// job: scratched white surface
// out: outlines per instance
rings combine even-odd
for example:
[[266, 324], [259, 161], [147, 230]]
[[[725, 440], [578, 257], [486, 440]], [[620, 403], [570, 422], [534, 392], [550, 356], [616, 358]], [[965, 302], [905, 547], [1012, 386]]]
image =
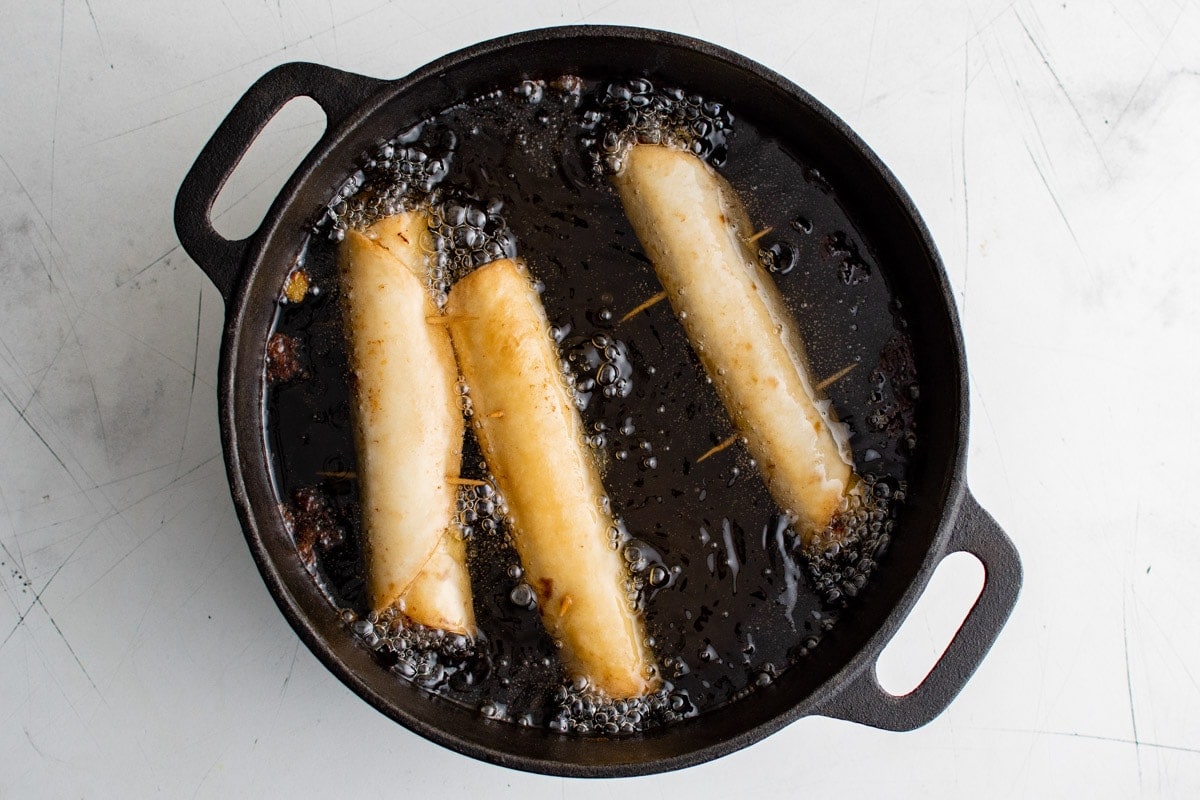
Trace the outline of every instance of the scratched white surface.
[[[701, 797], [791, 794], [857, 796], [1196, 796], [1200, 789], [1200, 525], [1195, 514], [1200, 344], [1200, 146], [1200, 7], [1191, 2], [712, 2], [314, 2], [3, 1], [0, 5], [0, 772], [0, 797], [242, 797], [380, 794], [385, 785], [409, 795], [612, 796], [621, 790]], [[363, 704], [319, 665], [280, 617], [251, 562], [230, 502], [217, 436], [215, 378], [222, 310], [219, 294], [177, 245], [170, 214], [181, 177], [223, 115], [252, 80], [281, 61], [309, 60], [381, 77], [397, 77], [435, 57], [482, 39], [527, 28], [581, 21], [646, 25], [695, 35], [738, 50], [800, 83], [859, 131], [909, 189], [942, 250], [962, 314], [973, 388], [969, 486], [1014, 538], [1026, 565], [1026, 586], [1013, 618], [976, 677], [946, 713], [921, 731], [899, 735], [812, 717], [735, 756], [675, 774], [631, 781], [581, 783], [512, 772], [462, 758], [410, 734]], [[270, 157], [255, 160], [220, 211], [223, 230], [246, 232], [320, 127], [310, 112], [294, 111], [269, 133]]]

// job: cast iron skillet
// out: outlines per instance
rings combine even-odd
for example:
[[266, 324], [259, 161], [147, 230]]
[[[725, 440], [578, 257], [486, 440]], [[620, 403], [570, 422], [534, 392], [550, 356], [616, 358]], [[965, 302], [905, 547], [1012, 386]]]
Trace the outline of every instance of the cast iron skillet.
[[[176, 230], [184, 248], [220, 289], [228, 307], [219, 370], [220, 423], [231, 492], [251, 551], [274, 598], [303, 641], [342, 681], [383, 713], [429, 739], [467, 755], [509, 767], [564, 776], [624, 776], [666, 771], [706, 761], [747, 746], [802, 716], [818, 714], [896, 731], [915, 729], [937, 716], [961, 689], [989, 649], [1014, 605], [1021, 581], [1021, 566], [1012, 543], [969, 493], [963, 479], [967, 431], [967, 372], [956, 312], [939, 256], [911, 200], [879, 159], [839, 118], [794, 84], [754, 62], [712, 44], [658, 31], [615, 27], [566, 27], [532, 31], [482, 43], [442, 58], [402, 79], [383, 81], [306, 63], [283, 64], [261, 77], [236, 104], [199, 155], [180, 188], [175, 209]], [[530, 79], [565, 74], [636, 74], [735, 101], [737, 109], [754, 109], [756, 124], [807, 155], [835, 188], [853, 219], [864, 220], [889, 285], [906, 309], [923, 393], [917, 420], [921, 446], [910, 467], [909, 499], [886, 563], [851, 614], [796, 668], [788, 670], [773, 684], [715, 712], [626, 739], [575, 738], [483, 719], [476, 712], [412, 688], [381, 668], [346, 627], [303, 567], [280, 518], [265, 439], [263, 362], [280, 287], [317, 211], [349, 173], [356, 157], [377, 142], [459, 101]], [[276, 199], [258, 230], [245, 240], [227, 241], [212, 228], [209, 211], [223, 184], [266, 123], [289, 99], [311, 96], [327, 113], [327, 130]], [[900, 698], [884, 692], [876, 677], [875, 659], [909, 612], [941, 559], [955, 551], [969, 551], [985, 564], [986, 580], [982, 593], [938, 664], [916, 690]]]

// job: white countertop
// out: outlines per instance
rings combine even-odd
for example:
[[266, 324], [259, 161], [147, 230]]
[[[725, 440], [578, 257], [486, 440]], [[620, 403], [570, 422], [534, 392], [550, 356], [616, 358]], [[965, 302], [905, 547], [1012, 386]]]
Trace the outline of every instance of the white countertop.
[[[1086, 2], [661, 2], [388, 3], [384, 2], [65, 2], [7, 3], [0, 20], [0, 500], [0, 797], [242, 797], [380, 794], [385, 788], [433, 797], [501, 791], [527, 798], [654, 792], [686, 797], [807, 796], [1194, 796], [1200, 789], [1200, 525], [1194, 512], [1200, 385], [1200, 258], [1192, 238], [1200, 223], [1200, 6], [1168, 0]], [[178, 245], [170, 215], [182, 175], [241, 92], [276, 63], [304, 59], [380, 77], [395, 77], [460, 46], [521, 29], [579, 22], [635, 24], [699, 36], [741, 52], [796, 81], [848, 122], [887, 163], [914, 198], [943, 254], [962, 317], [972, 385], [969, 487], [1014, 539], [1025, 563], [1025, 588], [1012, 619], [978, 673], [945, 714], [923, 729], [902, 735], [809, 717], [743, 752], [682, 772], [625, 782], [581, 782], [517, 773], [460, 757], [395, 725], [350, 693], [302, 646], [272, 602], [250, 558], [232, 507], [220, 452], [215, 381], [223, 310], [219, 294]], [[308, 109], [268, 131], [271, 155], [248, 165], [232, 201], [218, 207], [224, 232], [246, 233], [321, 127]], [[920, 623], [886, 673], [919, 661], [930, 623]], [[950, 581], [943, 597], [961, 597], [966, 580]]]

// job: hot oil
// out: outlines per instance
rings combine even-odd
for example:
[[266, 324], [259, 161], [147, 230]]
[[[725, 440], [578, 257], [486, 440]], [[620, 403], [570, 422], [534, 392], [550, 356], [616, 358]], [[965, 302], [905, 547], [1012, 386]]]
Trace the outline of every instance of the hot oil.
[[[337, 297], [336, 244], [338, 225], [355, 216], [393, 212], [405, 202], [402, 192], [376, 194], [369, 207], [336, 206], [363, 181], [351, 182], [300, 257], [310, 291], [298, 304], [281, 296], [277, 333], [296, 339], [302, 353], [296, 373], [268, 389], [268, 434], [279, 490], [297, 531], [295, 509], [314, 486], [344, 529], [336, 536], [303, 535], [312, 573], [364, 643], [377, 651], [382, 668], [493, 717], [580, 733], [619, 733], [718, 708], [795, 667], [852, 605], [886, 551], [905, 490], [906, 465], [915, 442], [912, 419], [918, 395], [901, 312], [879, 274], [872, 248], [818, 170], [742, 119], [711, 103], [679, 92], [665, 96], [671, 123], [687, 125], [700, 153], [721, 168], [764, 234], [755, 242], [803, 331], [814, 381], [840, 375], [823, 390], [852, 433], [851, 446], [868, 501], [854, 513], [849, 543], [806, 555], [771, 499], [666, 301], [622, 318], [662, 289], [603, 173], [621, 152], [616, 130], [641, 139], [654, 135], [645, 111], [665, 95], [640, 80], [615, 85], [564, 80], [527, 83], [445, 111], [374, 154], [416, 146], [425, 156], [410, 183], [440, 206], [435, 233], [444, 237], [441, 260], [430, 287], [436, 298], [464, 271], [500, 255], [520, 254], [536, 279], [614, 511], [621, 523], [613, 538], [630, 568], [629, 589], [641, 604], [666, 688], [647, 702], [603, 705], [564, 679], [553, 641], [546, 635], [490, 487], [463, 487], [458, 518], [467, 539], [477, 621], [483, 634], [474, 651], [431, 631], [406, 631], [390, 620], [367, 619], [346, 357]], [[487, 478], [477, 445], [468, 435], [462, 477]]]

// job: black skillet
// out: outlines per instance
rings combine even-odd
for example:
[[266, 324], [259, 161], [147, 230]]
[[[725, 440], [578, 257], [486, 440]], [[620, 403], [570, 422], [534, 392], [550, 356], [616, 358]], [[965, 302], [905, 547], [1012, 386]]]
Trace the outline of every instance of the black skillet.
[[[305, 643], [335, 675], [376, 708], [417, 733], [456, 751], [504, 766], [550, 774], [584, 777], [627, 776], [677, 769], [712, 759], [749, 745], [804, 715], [823, 715], [896, 731], [911, 730], [935, 718], [963, 687], [994, 641], [1015, 603], [1021, 581], [1020, 560], [1010, 540], [968, 492], [964, 479], [967, 427], [967, 371], [956, 311], [939, 256], [911, 200], [880, 160], [839, 118], [798, 87], [757, 63], [709, 43], [653, 30], [612, 27], [568, 27], [538, 30], [484, 42], [440, 59], [402, 79], [383, 81], [308, 63], [283, 64], [261, 77], [237, 103], [199, 155], [180, 188], [174, 213], [178, 235], [186, 250], [218, 287], [227, 304], [219, 387], [222, 438], [231, 491], [251, 551], [277, 604]], [[695, 89], [754, 111], [757, 125], [806, 155], [836, 189], [850, 216], [865, 223], [889, 286], [905, 306], [923, 393], [916, 420], [921, 434], [919, 454], [912, 463], [902, 532], [850, 618], [800, 668], [788, 670], [772, 685], [713, 713], [624, 739], [578, 738], [482, 719], [476, 712], [409, 687], [380, 666], [346, 627], [300, 562], [281, 519], [266, 446], [263, 363], [280, 287], [315, 215], [351, 171], [355, 159], [375, 143], [454, 103], [533, 78], [571, 73], [605, 75], [617, 71]], [[223, 184], [267, 122], [289, 99], [311, 96], [327, 114], [327, 131], [281, 191], [257, 231], [245, 240], [227, 241], [212, 228], [209, 211]], [[982, 593], [937, 665], [917, 689], [901, 698], [885, 692], [876, 678], [876, 657], [903, 621], [943, 557], [958, 550], [975, 554], [987, 570]]]

